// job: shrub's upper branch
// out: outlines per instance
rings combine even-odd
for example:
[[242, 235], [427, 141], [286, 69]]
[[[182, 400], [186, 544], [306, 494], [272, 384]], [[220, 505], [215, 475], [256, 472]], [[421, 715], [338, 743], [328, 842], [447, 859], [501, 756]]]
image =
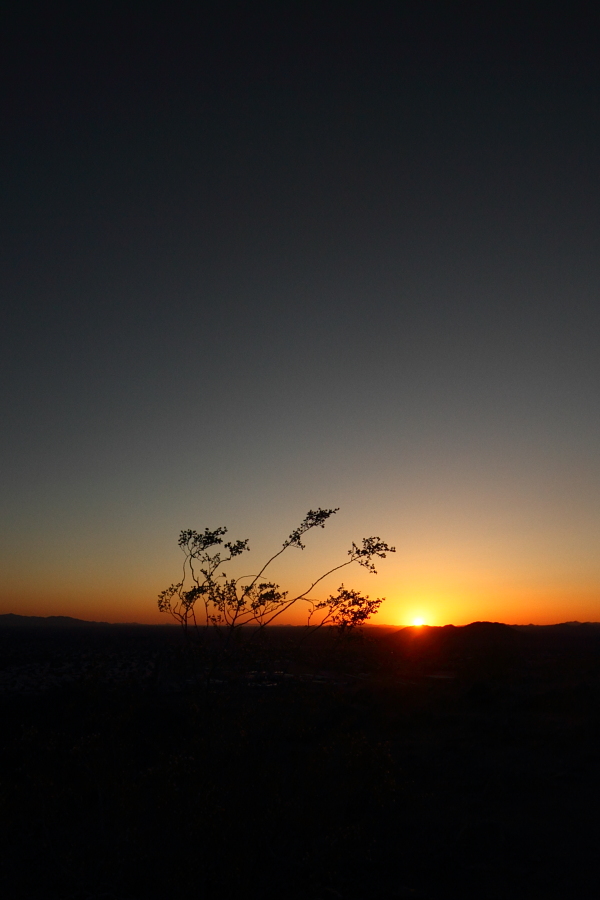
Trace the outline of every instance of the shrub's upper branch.
[[[227, 579], [225, 572], [218, 572], [224, 564], [249, 549], [247, 539], [224, 543], [223, 539], [228, 530], [222, 526], [213, 530], [207, 528], [201, 533], [191, 530], [181, 531], [178, 542], [184, 554], [182, 581], [172, 585], [160, 594], [158, 604], [161, 611], [171, 613], [186, 629], [190, 617], [197, 629], [196, 604], [201, 598], [204, 609], [204, 625], [225, 625], [230, 633], [245, 624], [257, 624], [260, 630], [270, 624], [302, 599], [313, 605], [308, 621], [317, 609], [328, 610], [322, 622], [332, 621], [342, 627], [349, 627], [363, 622], [376, 610], [381, 600], [371, 601], [356, 592], [346, 590], [342, 585], [337, 595], [318, 602], [311, 600], [308, 595], [322, 581], [335, 572], [356, 562], [372, 573], [376, 572], [374, 561], [396, 551], [377, 536], [364, 538], [360, 546], [353, 542], [346, 561], [330, 569], [313, 581], [306, 590], [290, 599], [287, 592], [280, 590], [276, 583], [260, 581], [268, 567], [292, 545], [304, 550], [303, 536], [314, 527], [324, 528], [326, 521], [339, 510], [319, 508], [308, 512], [303, 520], [256, 575]], [[210, 554], [209, 549], [222, 545], [229, 553], [223, 556], [220, 550]], [[184, 588], [189, 573], [193, 585], [188, 589]], [[240, 585], [241, 579], [252, 578], [246, 585]]]

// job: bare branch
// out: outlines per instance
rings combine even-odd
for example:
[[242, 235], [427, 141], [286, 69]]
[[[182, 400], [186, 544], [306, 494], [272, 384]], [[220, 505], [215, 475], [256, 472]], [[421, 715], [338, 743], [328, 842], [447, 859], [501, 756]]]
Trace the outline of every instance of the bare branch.
[[[319, 625], [310, 630], [317, 630], [325, 624], [335, 625], [341, 631], [359, 627], [377, 611], [383, 599], [373, 600], [341, 585], [337, 593], [323, 600], [314, 600], [308, 596], [324, 579], [344, 567], [357, 563], [372, 573], [376, 572], [374, 560], [384, 558], [396, 550], [376, 536], [363, 539], [359, 546], [353, 542], [346, 561], [332, 567], [313, 581], [307, 589], [291, 598], [273, 581], [262, 580], [266, 569], [290, 547], [305, 549], [304, 536], [314, 528], [325, 528], [326, 521], [339, 510], [318, 508], [309, 511], [297, 528], [293, 530], [277, 552], [271, 556], [256, 575], [227, 578], [223, 565], [249, 550], [248, 539], [224, 542], [227, 530], [224, 526], [199, 532], [189, 529], [180, 532], [178, 543], [184, 554], [182, 580], [158, 594], [158, 610], [171, 614], [188, 635], [188, 623], [193, 623], [197, 636], [201, 638], [200, 627], [196, 613], [197, 603], [202, 603], [204, 635], [212, 625], [227, 647], [233, 634], [245, 625], [256, 625], [250, 639], [298, 603], [304, 601], [308, 606], [308, 626], [319, 611], [323, 613]], [[222, 546], [227, 553], [215, 549]]]

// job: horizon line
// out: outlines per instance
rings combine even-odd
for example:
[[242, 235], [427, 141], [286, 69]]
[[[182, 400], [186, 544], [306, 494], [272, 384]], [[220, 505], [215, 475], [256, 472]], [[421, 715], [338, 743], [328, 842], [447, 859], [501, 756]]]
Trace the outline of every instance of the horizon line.
[[[474, 620], [463, 625], [455, 625], [449, 622], [442, 625], [431, 625], [427, 623], [402, 625], [387, 623], [378, 623], [374, 622], [362, 624], [362, 628], [387, 628], [401, 630], [408, 628], [434, 628], [455, 627], [460, 628], [475, 624], [501, 624], [510, 627], [553, 627], [559, 625], [600, 625], [600, 621], [589, 620], [582, 622], [578, 620], [572, 620], [540, 624], [531, 622], [527, 623], [510, 623], [487, 620]], [[182, 626], [175, 622], [156, 623], [132, 622], [112, 622], [81, 619], [76, 617], [63, 615], [53, 615], [45, 616], [11, 613], [0, 613], [0, 624], [7, 619], [23, 619], [28, 620], [35, 619], [47, 622], [54, 620], [60, 620], [72, 623], [81, 623], [87, 625], [110, 626], [163, 627], [178, 628]], [[280, 624], [264, 626], [271, 628], [305, 628], [307, 625], [288, 624], [280, 623]], [[260, 627], [248, 624], [240, 627]]]

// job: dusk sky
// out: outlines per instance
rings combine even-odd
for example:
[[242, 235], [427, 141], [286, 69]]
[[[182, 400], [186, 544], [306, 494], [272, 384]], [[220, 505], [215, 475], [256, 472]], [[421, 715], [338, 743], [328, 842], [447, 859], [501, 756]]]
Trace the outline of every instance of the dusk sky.
[[[577, 16], [577, 4], [480, 4], [404, 3], [204, 3], [194, 8], [123, 3], [22, 6], [3, 14], [2, 265], [2, 508], [0, 612], [161, 623], [155, 596], [179, 576], [178, 532], [227, 525], [231, 538], [250, 538], [249, 572], [275, 550], [312, 507], [341, 507], [326, 529], [309, 535], [305, 552], [292, 549], [272, 577], [296, 587], [344, 558], [351, 541], [376, 534], [398, 549], [373, 575], [348, 569], [343, 583], [386, 598], [376, 622], [403, 625], [418, 617], [437, 625], [486, 619], [514, 623], [600, 620], [600, 49], [598, 21]], [[338, 588], [340, 576], [325, 583], [324, 592]]]

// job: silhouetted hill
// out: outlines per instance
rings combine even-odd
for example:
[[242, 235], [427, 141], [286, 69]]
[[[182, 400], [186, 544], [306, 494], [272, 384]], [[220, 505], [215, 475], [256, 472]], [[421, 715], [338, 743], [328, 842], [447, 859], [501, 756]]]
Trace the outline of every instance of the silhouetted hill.
[[581, 623], [577, 622], [569, 622], [552, 625], [542, 626], [531, 625], [523, 626], [514, 626], [514, 630], [525, 638], [531, 646], [542, 646], [554, 650], [561, 648], [566, 651], [574, 652], [595, 646], [600, 640], [600, 623], [592, 622]]
[[584, 664], [592, 667], [600, 652], [600, 623], [567, 623], [539, 626], [511, 626], [500, 623], [475, 622], [461, 627], [449, 625], [441, 627], [425, 626], [404, 628], [382, 638], [382, 645], [387, 647], [406, 677], [420, 676], [431, 677], [463, 677], [469, 681], [506, 679], [517, 671], [533, 673], [539, 668], [566, 671], [565, 667], [584, 669]]
[[[526, 627], [479, 621], [463, 627], [409, 627], [386, 634], [375, 627], [361, 640], [340, 641], [335, 630], [318, 632], [314, 643], [298, 642], [298, 628], [281, 626], [243, 662], [246, 671], [207, 682], [201, 661], [181, 651], [184, 639], [178, 626], [108, 625], [63, 617], [1, 616], [0, 621], [0, 711], [3, 727], [0, 749], [0, 786], [4, 815], [0, 817], [0, 895], [20, 900], [110, 897], [134, 900], [216, 898], [318, 900], [330, 895], [352, 900], [410, 897], [432, 900], [467, 900], [596, 898], [597, 890], [595, 813], [598, 793], [597, 747], [600, 728], [600, 625], [592, 623]], [[239, 842], [227, 866], [221, 863], [233, 821], [243, 834], [256, 833], [272, 851], [266, 865], [253, 840]], [[193, 841], [197, 853], [179, 853]], [[178, 840], [165, 845], [165, 832]], [[288, 848], [301, 847], [300, 860]]]
[[549, 625], [536, 625], [532, 624], [526, 625], [516, 625], [510, 626], [514, 629], [523, 632], [538, 633], [544, 632], [549, 634], [553, 632], [558, 633], [569, 634], [600, 633], [600, 623], [596, 622], [583, 622], [574, 621]]
[[451, 646], [457, 649], [467, 650], [467, 648], [511, 645], [518, 641], [518, 633], [515, 628], [502, 623], [482, 622], [475, 622], [465, 626], [448, 625], [444, 626], [410, 626], [399, 630], [388, 636], [389, 640], [406, 647], [417, 646], [421, 647], [440, 648], [444, 646]]
[[173, 628], [178, 626], [171, 622], [158, 625], [149, 625], [132, 622], [128, 623], [111, 623], [100, 621], [84, 620], [68, 616], [29, 616], [10, 613], [0, 615], [0, 628], [4, 627], [45, 628], [65, 629], [85, 627], [108, 629], [140, 628], [147, 629], [168, 627]]
[[464, 626], [447, 625], [443, 626], [410, 626], [394, 631], [387, 639], [409, 645], [417, 641], [423, 646], [441, 646], [450, 642], [455, 646], [461, 646], [465, 649], [472, 646], [510, 645], [518, 641], [518, 635], [528, 634], [549, 637], [553, 635], [579, 638], [587, 635], [594, 636], [600, 635], [600, 623], [592, 622], [581, 623], [577, 622], [560, 623], [551, 625], [510, 625], [495, 622], [477, 621]]
[[17, 626], [22, 627], [62, 627], [60, 628], [87, 626], [101, 626], [105, 627], [111, 623], [83, 620], [67, 616], [50, 616], [46, 617], [36, 616], [27, 616], [10, 613], [0, 615], [0, 627], [13, 627]]
[[475, 622], [465, 626], [459, 627], [451, 625], [439, 627], [432, 626], [406, 627], [383, 639], [398, 660], [408, 666], [413, 674], [430, 674], [438, 670], [476, 674], [480, 677], [494, 677], [509, 666], [529, 639], [510, 626], [501, 623]]

